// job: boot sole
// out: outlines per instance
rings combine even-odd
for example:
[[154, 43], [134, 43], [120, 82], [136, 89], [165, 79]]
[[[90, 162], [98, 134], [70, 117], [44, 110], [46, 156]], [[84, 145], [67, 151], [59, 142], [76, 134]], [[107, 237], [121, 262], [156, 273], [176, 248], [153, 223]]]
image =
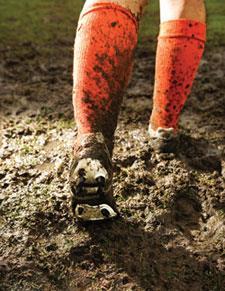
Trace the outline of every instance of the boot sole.
[[80, 160], [73, 174], [76, 176], [76, 185], [71, 185], [72, 199], [72, 210], [76, 218], [81, 221], [96, 221], [110, 219], [116, 217], [117, 213], [111, 205], [104, 199], [110, 189], [105, 189], [109, 179], [108, 174], [106, 170], [101, 164], [98, 160], [93, 160], [89, 158]]

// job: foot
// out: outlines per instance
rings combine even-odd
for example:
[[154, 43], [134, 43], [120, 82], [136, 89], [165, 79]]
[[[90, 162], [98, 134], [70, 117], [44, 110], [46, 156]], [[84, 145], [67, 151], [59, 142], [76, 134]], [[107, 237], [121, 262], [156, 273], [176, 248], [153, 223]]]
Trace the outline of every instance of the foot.
[[150, 136], [151, 144], [152, 148], [158, 153], [172, 153], [176, 152], [178, 145], [179, 139], [178, 141], [178, 136], [176, 133], [174, 128], [162, 128], [160, 127], [156, 129], [158, 130], [153, 130], [150, 123], [149, 127], [148, 132]]
[[83, 134], [76, 139], [74, 150], [74, 156], [71, 165], [69, 181], [72, 194], [72, 209], [75, 216], [78, 220], [87, 221], [93, 221], [109, 219], [116, 217], [118, 213], [115, 202], [113, 199], [112, 180], [112, 170], [111, 157], [108, 148], [105, 143], [104, 136], [100, 133], [91, 133], [89, 134]]

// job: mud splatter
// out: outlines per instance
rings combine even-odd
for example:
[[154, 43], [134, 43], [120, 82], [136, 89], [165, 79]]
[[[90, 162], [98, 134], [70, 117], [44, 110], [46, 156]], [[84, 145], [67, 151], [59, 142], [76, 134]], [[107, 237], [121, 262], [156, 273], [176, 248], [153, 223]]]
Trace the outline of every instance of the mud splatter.
[[137, 52], [133, 77], [123, 103], [115, 138], [114, 167], [114, 194], [124, 219], [116, 222], [86, 227], [76, 225], [71, 214], [68, 181], [70, 156], [76, 133], [74, 126], [71, 99], [71, 79], [67, 69], [72, 66], [71, 54], [59, 56], [52, 61], [48, 58], [40, 60], [40, 55], [35, 56], [33, 46], [25, 57], [18, 58], [11, 49], [3, 50], [1, 86], [0, 181], [0, 287], [5, 290], [223, 290], [225, 285], [225, 259], [224, 255], [225, 219], [224, 197], [225, 133], [224, 129], [225, 103], [224, 90], [225, 54], [223, 48], [207, 52], [202, 62], [193, 93], [188, 100], [181, 118], [180, 128], [182, 135], [181, 149], [178, 154], [155, 154], [150, 147], [147, 132], [147, 127], [152, 104], [154, 54], [150, 55], [141, 46]]

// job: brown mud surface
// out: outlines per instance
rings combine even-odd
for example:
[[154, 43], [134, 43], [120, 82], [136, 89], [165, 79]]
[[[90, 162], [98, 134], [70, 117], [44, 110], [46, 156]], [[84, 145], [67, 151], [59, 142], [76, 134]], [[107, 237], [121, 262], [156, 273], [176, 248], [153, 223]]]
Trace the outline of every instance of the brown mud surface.
[[116, 135], [116, 145], [114, 155], [114, 175], [115, 196], [124, 219], [108, 223], [84, 226], [77, 225], [71, 214], [68, 181], [68, 170], [72, 143], [76, 133], [74, 129], [71, 99], [72, 85], [72, 50], [49, 57], [44, 57], [37, 48], [27, 42], [16, 49], [8, 47], [1, 50], [3, 58], [0, 67], [1, 98], [0, 173], [0, 290], [225, 290], [225, 175], [223, 158], [225, 153], [225, 51], [223, 47], [206, 51], [192, 94], [185, 107], [180, 121], [181, 143], [178, 154], [155, 154], [150, 148], [147, 132], [148, 119], [151, 112], [154, 64], [154, 54], [149, 53], [148, 44], [145, 49], [141, 47], [137, 50], [134, 74], [123, 103]]

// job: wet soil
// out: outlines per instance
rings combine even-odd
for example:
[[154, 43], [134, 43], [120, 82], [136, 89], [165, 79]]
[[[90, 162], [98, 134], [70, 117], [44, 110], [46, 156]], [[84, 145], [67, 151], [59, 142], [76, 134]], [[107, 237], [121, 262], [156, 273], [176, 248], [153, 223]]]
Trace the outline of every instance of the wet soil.
[[186, 105], [180, 121], [180, 150], [175, 154], [157, 154], [152, 151], [148, 140], [147, 129], [149, 117], [151, 111], [154, 70], [154, 53], [150, 53], [148, 43], [137, 51], [133, 77], [123, 103], [116, 134], [114, 158], [114, 184], [116, 201], [122, 214], [122, 219], [111, 222], [81, 226], [74, 221], [70, 208], [70, 197], [68, 183], [68, 170], [72, 145], [76, 132], [71, 101], [72, 83], [72, 51], [66, 47], [63, 53], [46, 57], [38, 48], [26, 43], [16, 49], [9, 47], [0, 50], [3, 57], [0, 67], [1, 98], [0, 171], [0, 290], [225, 290], [225, 172], [224, 168], [225, 140], [224, 122], [225, 118], [225, 48], [208, 49], [201, 64], [193, 92]]

